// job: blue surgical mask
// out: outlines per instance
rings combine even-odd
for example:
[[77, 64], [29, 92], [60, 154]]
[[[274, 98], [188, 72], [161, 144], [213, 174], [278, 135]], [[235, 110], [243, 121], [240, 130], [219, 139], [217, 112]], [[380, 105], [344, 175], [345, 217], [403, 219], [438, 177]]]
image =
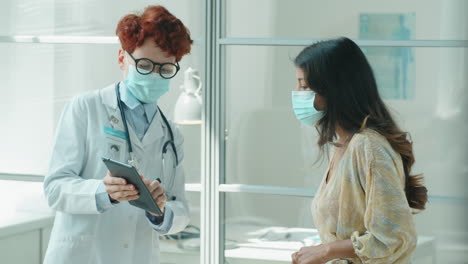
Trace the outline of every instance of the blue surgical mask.
[[307, 126], [311, 127], [323, 117], [324, 113], [323, 111], [318, 111], [314, 106], [315, 92], [311, 91], [292, 91], [292, 103], [295, 115], [297, 119]]
[[129, 70], [127, 77], [124, 82], [131, 93], [140, 101], [144, 103], [153, 103], [157, 101], [160, 97], [169, 91], [169, 86], [170, 80], [162, 78], [159, 73], [152, 72], [151, 74], [145, 75], [138, 73], [135, 65], [128, 65]]

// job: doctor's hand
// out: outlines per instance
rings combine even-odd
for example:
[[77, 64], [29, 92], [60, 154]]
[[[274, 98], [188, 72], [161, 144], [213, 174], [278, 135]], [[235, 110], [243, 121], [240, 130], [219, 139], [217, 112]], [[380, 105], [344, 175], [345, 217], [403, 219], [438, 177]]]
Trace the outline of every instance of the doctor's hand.
[[[167, 199], [164, 188], [161, 186], [160, 182], [156, 180], [152, 181], [148, 179], [144, 178], [144, 175], [139, 175], [142, 177], [143, 181], [147, 187], [151, 194], [154, 200], [162, 212], [164, 213], [165, 207], [167, 200]], [[155, 216], [160, 216], [149, 211], [147, 212]]]
[[329, 248], [324, 244], [316, 246], [314, 246], [302, 247], [299, 251], [292, 254], [292, 264], [323, 264], [330, 260], [331, 260], [329, 256]]
[[139, 193], [135, 186], [131, 184], [127, 184], [125, 179], [120, 178], [112, 176], [109, 171], [103, 180], [106, 187], [106, 191], [112, 200], [122, 202], [126, 201], [135, 200], [139, 198]]

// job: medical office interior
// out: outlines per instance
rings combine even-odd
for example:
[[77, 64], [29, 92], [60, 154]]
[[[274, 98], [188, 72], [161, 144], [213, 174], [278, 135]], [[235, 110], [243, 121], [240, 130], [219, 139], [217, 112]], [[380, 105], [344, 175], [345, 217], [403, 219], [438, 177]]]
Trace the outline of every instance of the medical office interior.
[[[301, 247], [321, 243], [310, 214], [310, 203], [326, 168], [326, 162], [314, 163], [318, 154], [316, 130], [299, 124], [292, 110], [290, 92], [296, 85], [293, 58], [306, 46], [322, 39], [345, 36], [355, 40], [366, 54], [375, 72], [381, 95], [403, 129], [410, 132], [414, 143], [416, 161], [413, 171], [424, 174], [429, 193], [428, 209], [415, 216], [419, 240], [413, 258], [413, 263], [468, 263], [468, 179], [468, 124], [468, 0], [416, 0], [412, 1], [330, 0], [169, 0], [165, 1], [65, 0], [1, 0], [0, 11], [1, 88], [0, 107], [0, 263], [42, 263], [55, 215], [44, 198], [42, 182], [46, 173], [56, 126], [64, 105], [74, 96], [109, 85], [122, 77], [117, 64], [118, 40], [115, 35], [116, 22], [124, 15], [152, 4], [162, 4], [188, 27], [194, 42], [191, 53], [180, 62], [181, 70], [171, 81], [170, 91], [158, 103], [170, 120], [180, 118], [178, 126], [185, 138], [186, 191], [191, 213], [190, 226], [180, 234], [161, 237], [161, 263], [215, 263], [236, 264], [291, 263], [291, 254]], [[194, 121], [183, 120], [188, 111], [199, 118]], [[192, 100], [191, 105], [183, 104], [184, 100]]]

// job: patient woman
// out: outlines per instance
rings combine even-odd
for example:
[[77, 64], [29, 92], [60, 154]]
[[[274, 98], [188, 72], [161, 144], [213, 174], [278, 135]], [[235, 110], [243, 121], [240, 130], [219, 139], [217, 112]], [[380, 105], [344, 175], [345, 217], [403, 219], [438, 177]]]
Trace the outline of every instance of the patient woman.
[[410, 174], [414, 161], [412, 142], [407, 134], [399, 128], [379, 95], [374, 74], [364, 54], [354, 42], [347, 38], [341, 38], [316, 43], [304, 49], [295, 59], [297, 83], [297, 87], [292, 93], [293, 108], [297, 118], [306, 125], [316, 127], [319, 135], [318, 145], [323, 155], [328, 153], [328, 148], [333, 148], [328, 170], [325, 174], [311, 206], [313, 218], [323, 244], [316, 246], [304, 247], [292, 255], [293, 264], [346, 263], [409, 263], [417, 241], [417, 236], [413, 219], [413, 213], [424, 209], [427, 201], [427, 190], [422, 184], [422, 176]]

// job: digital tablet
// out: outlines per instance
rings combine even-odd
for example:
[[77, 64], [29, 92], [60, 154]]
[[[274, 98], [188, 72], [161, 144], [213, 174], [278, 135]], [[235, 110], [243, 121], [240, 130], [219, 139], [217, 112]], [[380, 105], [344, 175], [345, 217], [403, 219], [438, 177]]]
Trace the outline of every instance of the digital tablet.
[[139, 198], [136, 200], [132, 200], [128, 202], [132, 205], [151, 212], [159, 215], [163, 215], [159, 207], [158, 207], [151, 194], [144, 183], [135, 167], [124, 163], [107, 158], [101, 158], [105, 164], [110, 172], [112, 176], [117, 177], [123, 178], [128, 182], [126, 183], [134, 185], [139, 192]]

